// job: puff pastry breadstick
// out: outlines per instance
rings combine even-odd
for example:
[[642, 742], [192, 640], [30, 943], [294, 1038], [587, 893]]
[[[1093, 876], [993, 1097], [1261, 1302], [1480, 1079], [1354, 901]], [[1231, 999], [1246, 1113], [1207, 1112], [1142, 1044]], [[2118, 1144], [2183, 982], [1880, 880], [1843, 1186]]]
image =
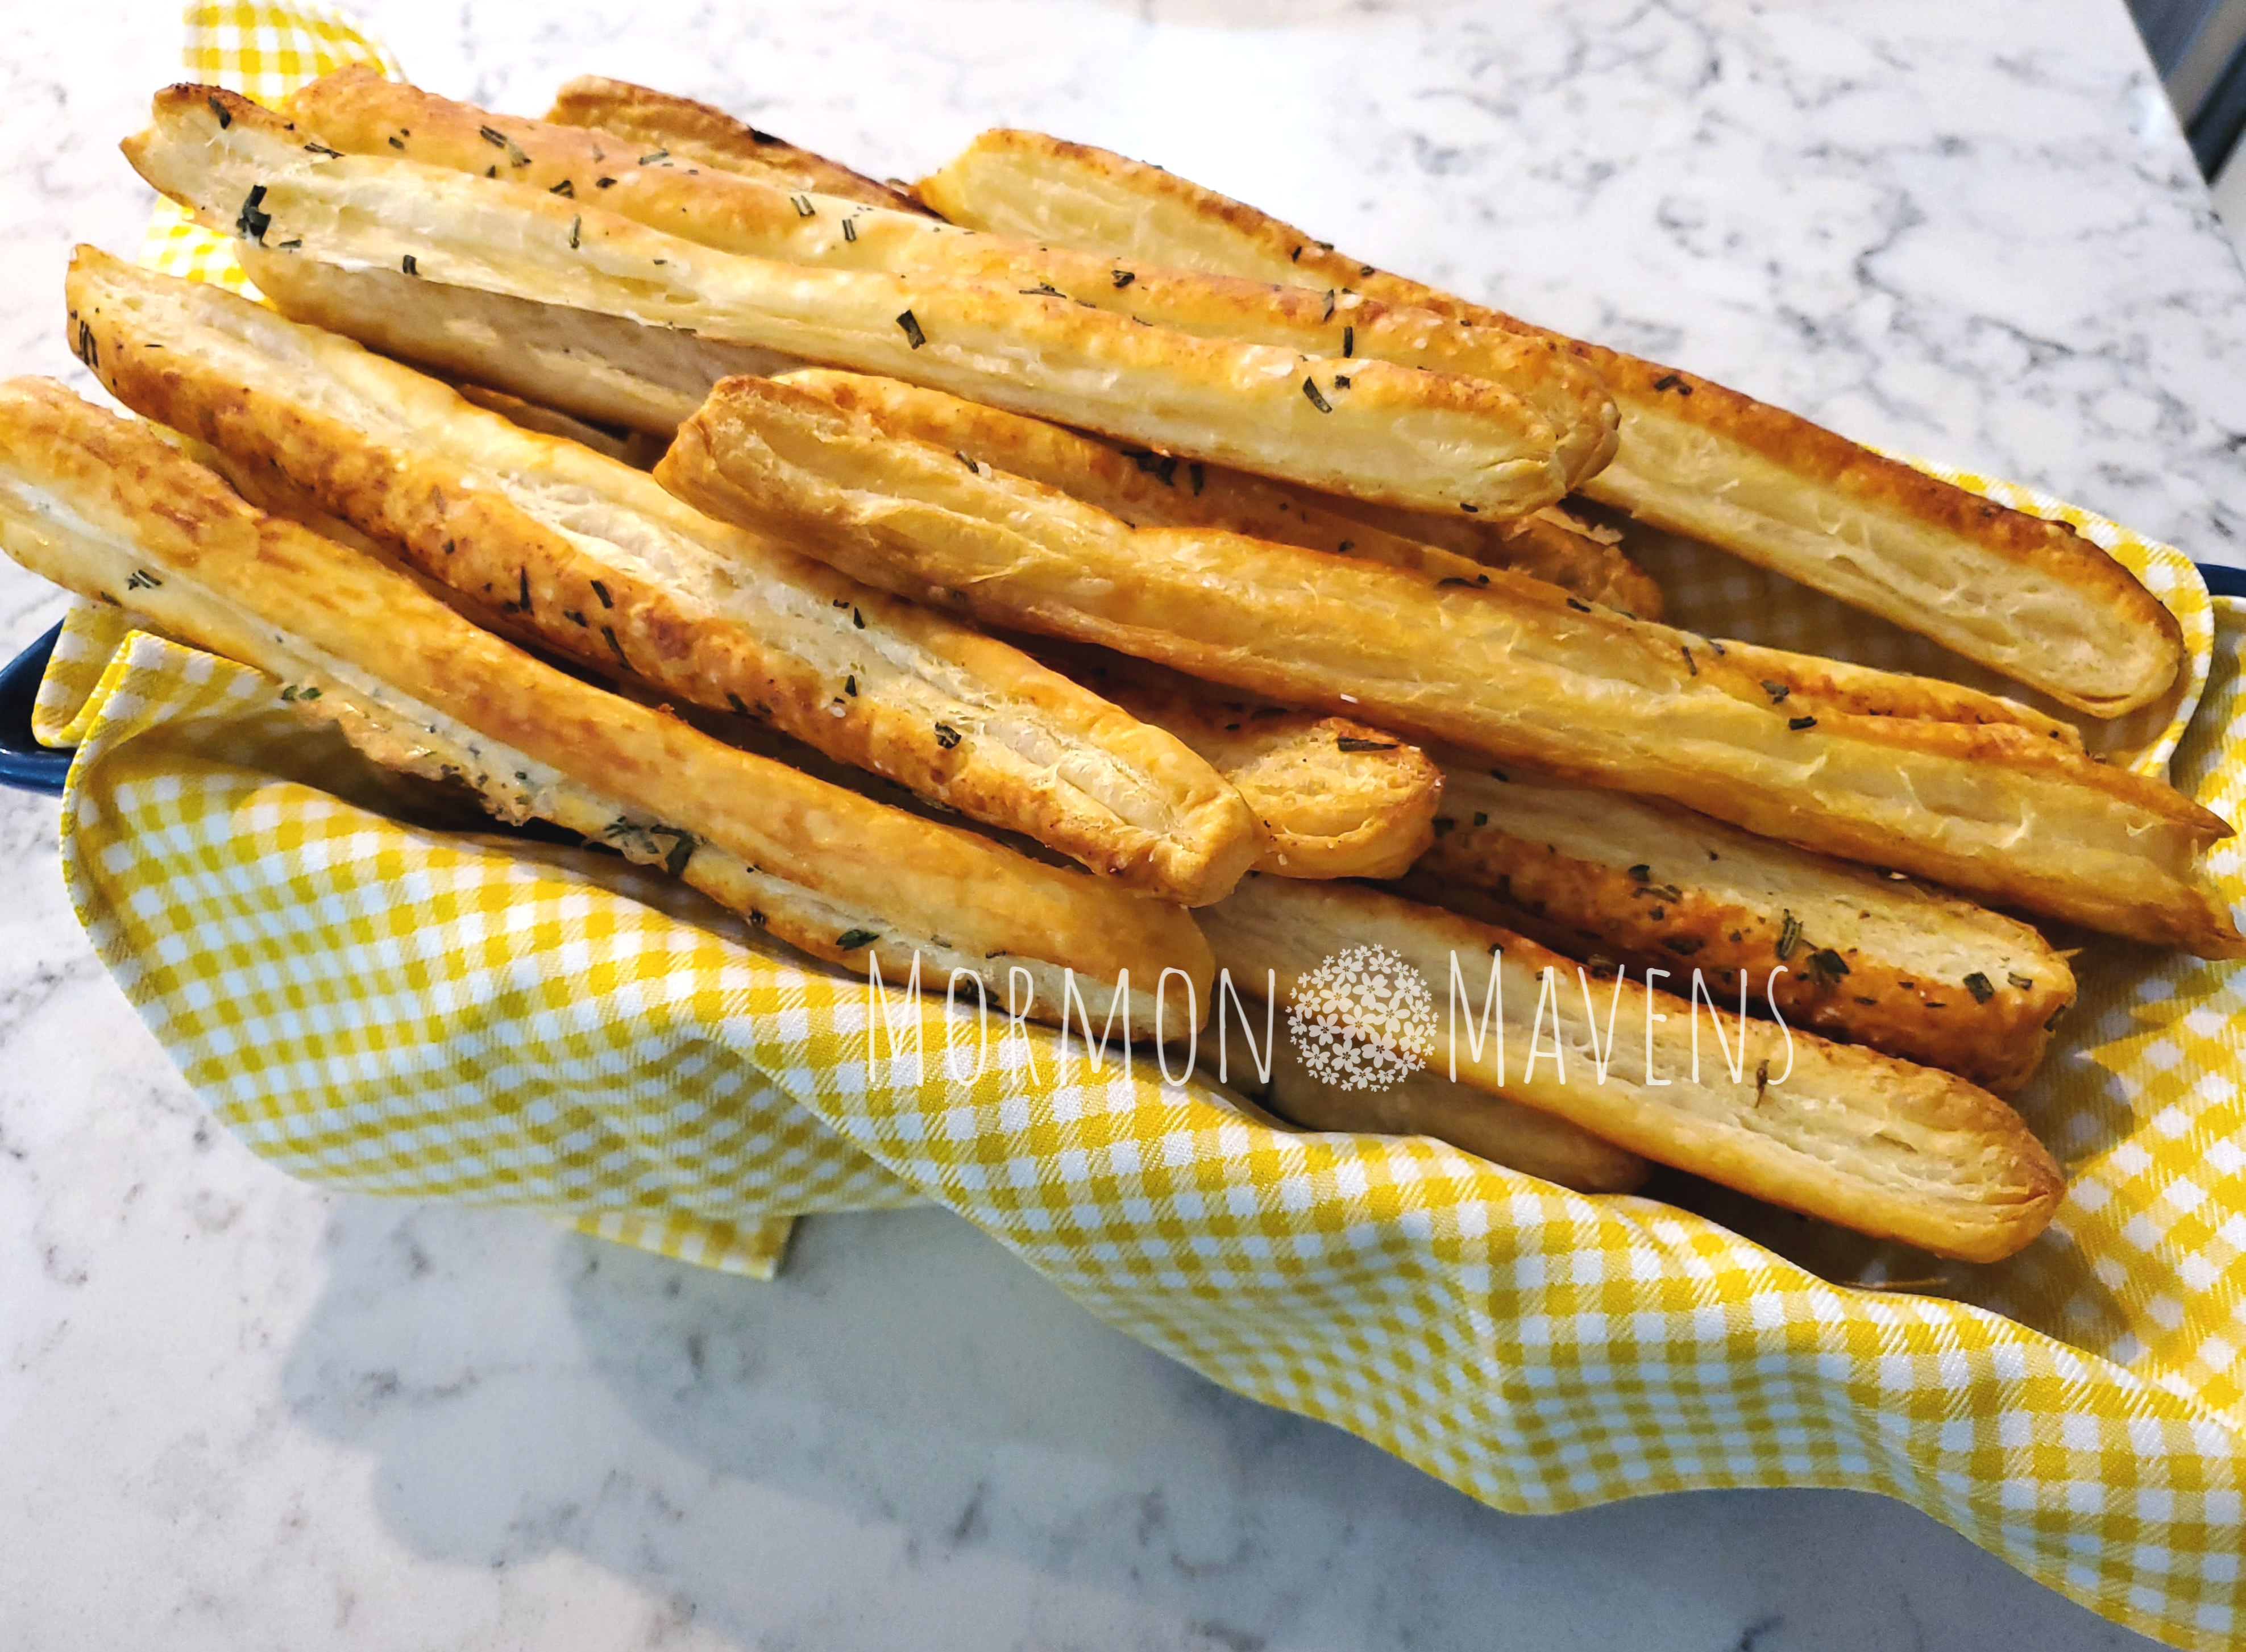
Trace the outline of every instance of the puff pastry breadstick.
[[1254, 1095], [1263, 1105], [1299, 1126], [1319, 1131], [1427, 1136], [1501, 1166], [1583, 1193], [1629, 1193], [1644, 1184], [1650, 1168], [1645, 1160], [1563, 1118], [1435, 1071], [1419, 1071], [1388, 1090], [1369, 1092], [1323, 1081], [1308, 1071], [1283, 1033], [1277, 1037], [1270, 1084]]
[[839, 759], [877, 771], [976, 818], [1020, 832], [1134, 886], [1192, 904], [1223, 894], [1256, 856], [1254, 820], [1239, 796], [1187, 748], [1009, 648], [951, 620], [868, 589], [778, 542], [716, 523], [684, 506], [643, 472], [470, 406], [438, 382], [208, 285], [176, 281], [81, 248], [68, 282], [72, 336], [80, 355], [128, 406], [203, 438], [242, 464], [247, 486], [272, 473], [545, 644], [601, 667], [631, 670], [687, 702], [757, 712]]
[[[1412, 540], [1403, 528], [1450, 520], [1419, 513], [1392, 512], [1399, 532], [1364, 519], [1382, 509], [1146, 450], [1125, 450], [1054, 425], [898, 380], [807, 368], [786, 375], [789, 380], [869, 418], [885, 432], [934, 443], [1072, 494], [1138, 526], [1207, 527], [1473, 581], [1487, 567], [1517, 567], [1510, 545], [1532, 566], [1518, 568], [1585, 598], [1657, 616], [1659, 588], [1619, 552], [1582, 534], [1527, 532], [1514, 539], [1466, 537], [1467, 553]], [[1486, 531], [1467, 520], [1469, 536]]]
[[[1260, 984], [1273, 971], [1281, 994], [1342, 947], [1378, 944], [1418, 971], [1439, 1002], [1451, 998], [1450, 1030], [1439, 1037], [1426, 1064], [1474, 1084], [1569, 1120], [1612, 1143], [1792, 1209], [1966, 1261], [1994, 1261], [2019, 1250], [2049, 1223], [2065, 1185], [2050, 1155], [2009, 1106], [1959, 1078], [1705, 1007], [1629, 979], [1596, 980], [1573, 962], [1506, 931], [1354, 885], [1309, 884], [1256, 875], [1201, 919], [1219, 965], [1237, 981]], [[1477, 1051], [1468, 1029], [1486, 1028]]]
[[140, 173], [209, 226], [270, 251], [549, 303], [929, 383], [1147, 445], [1392, 503], [1495, 513], [1534, 508], [1555, 496], [1560, 475], [1548, 425], [1518, 398], [1490, 383], [1385, 363], [1308, 359], [1277, 346], [1189, 335], [1013, 288], [958, 279], [814, 268], [726, 253], [646, 227], [594, 202], [406, 160], [340, 155], [314, 134], [227, 92], [175, 86], [157, 96], [153, 126], [124, 146]]
[[2229, 826], [2163, 784], [2098, 765], [2063, 741], [2017, 722], [1970, 723], [1801, 708], [1706, 640], [1594, 608], [1532, 579], [1493, 573], [1488, 587], [1451, 588], [1424, 574], [1205, 529], [1140, 529], [1039, 484], [977, 466], [928, 444], [884, 436], [870, 421], [789, 384], [739, 377], [724, 382], [657, 466], [657, 479], [711, 513], [802, 534], [807, 548], [868, 581], [992, 622], [1109, 646], [1205, 678], [1602, 785], [1664, 797], [1760, 833], [1931, 877], [1959, 889], [2150, 942], [2230, 956], [2243, 946], [2225, 906], [2203, 881], [2199, 856]]
[[152, 431], [93, 408], [48, 380], [18, 380], [0, 387], [0, 547], [24, 566], [83, 595], [127, 605], [167, 633], [282, 678], [284, 697], [386, 765], [466, 782], [504, 819], [544, 818], [670, 870], [773, 935], [825, 959], [861, 966], [875, 949], [896, 974], [915, 948], [937, 973], [964, 969], [1004, 988], [1009, 967], [1024, 968], [1054, 1003], [1071, 969], [1106, 1003], [1125, 969], [1149, 980], [1164, 967], [1185, 969], [1208, 991], [1208, 950], [1186, 914], [1071, 871], [1045, 867], [964, 831], [919, 819], [711, 740], [683, 724], [546, 667], [469, 622], [395, 568], [255, 509]]
[[1353, 290], [1367, 302], [1420, 307], [1466, 325], [1555, 339], [1600, 372], [1623, 410], [1621, 445], [1616, 461], [1582, 484], [1583, 492], [1656, 526], [1698, 537], [1875, 613], [2081, 710], [2110, 717], [2153, 702], [2169, 688], [2182, 656], [2176, 621], [2126, 569], [2067, 527], [2004, 508], [1880, 455], [1800, 418], [1681, 371], [1569, 339], [1348, 258], [1279, 221], [1167, 173], [1103, 151], [1023, 131], [991, 131], [917, 187], [919, 195], [954, 221], [1001, 235], [1317, 289]]
[[2052, 1025], [2074, 998], [2075, 981], [2066, 959], [2031, 927], [1932, 888], [1763, 839], [1678, 808], [1462, 760], [1449, 763], [1434, 845], [1398, 887], [1408, 895], [1515, 930], [1561, 952], [1633, 967], [1703, 971], [1721, 996], [1735, 997], [1742, 976], [1758, 1007], [1767, 998], [1793, 1024], [1951, 1071], [2001, 1093], [2023, 1084], [2041, 1060]]
[[545, 119], [549, 123], [602, 129], [641, 146], [631, 158], [664, 149], [670, 158], [731, 171], [792, 192], [809, 191], [898, 211], [925, 214], [928, 209], [912, 197], [815, 153], [799, 148], [704, 104], [628, 83], [596, 76], [582, 76], [563, 85]]
[[[635, 158], [616, 133], [496, 115], [350, 67], [324, 78], [293, 95], [289, 111], [326, 141], [356, 155], [392, 155], [506, 178], [540, 190], [596, 190], [602, 206], [663, 231], [725, 250], [825, 267], [970, 280], [1107, 311], [1194, 336], [1277, 345], [1305, 357], [1388, 363], [1487, 381], [1520, 394], [1549, 427], [1564, 485], [1575, 483], [1603, 466], [1614, 452], [1617, 416], [1597, 377], [1548, 341], [1486, 328], [1471, 329], [1410, 308], [1359, 303], [1340, 320], [1333, 303], [1285, 287], [1143, 267], [1047, 246], [963, 233], [923, 215], [902, 214], [721, 172], [713, 175], [664, 151]], [[1346, 389], [1358, 376], [1343, 369]]]

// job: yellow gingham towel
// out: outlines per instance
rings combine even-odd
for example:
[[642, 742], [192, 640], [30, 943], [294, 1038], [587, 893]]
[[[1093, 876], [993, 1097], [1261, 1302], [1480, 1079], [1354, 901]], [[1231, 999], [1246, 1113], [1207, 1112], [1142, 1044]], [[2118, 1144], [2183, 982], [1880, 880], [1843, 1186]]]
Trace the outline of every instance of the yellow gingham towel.
[[[62, 814], [62, 860], [73, 901], [102, 959], [214, 1112], [255, 1150], [299, 1177], [358, 1191], [521, 1205], [690, 1261], [769, 1275], [794, 1214], [936, 1200], [976, 1222], [1098, 1315], [1235, 1390], [1344, 1426], [1498, 1507], [1550, 1512], [1657, 1490], [1778, 1485], [1848, 1485], [1903, 1498], [2093, 1609], [2184, 1646], [2228, 1646], [2244, 1631], [2246, 1180], [2237, 969], [2107, 944], [2081, 961], [2082, 1001], [2022, 1109], [2065, 1162], [2072, 1192], [2052, 1231], [2011, 1263], [1945, 1272], [1940, 1298], [1836, 1287], [1733, 1230], [1799, 1247], [1802, 1223], [1725, 1206], [1732, 1227], [1644, 1198], [1577, 1196], [1422, 1139], [1289, 1133], [1255, 1120], [1201, 1084], [1167, 1085], [1148, 1068], [1061, 1082], [1050, 1034], [1032, 1029], [971, 1083], [887, 1062], [868, 1074], [864, 986], [779, 955], [682, 887], [602, 857], [415, 825], [420, 794], [381, 777], [280, 704], [269, 680], [78, 608], [40, 692], [40, 737], [79, 746]], [[2246, 808], [2246, 606], [2210, 602], [2188, 561], [2099, 519], [1984, 478], [1953, 480], [2077, 524], [2141, 573], [2182, 617], [2194, 666], [2170, 704], [2107, 737], [2116, 758], [2175, 779], [2228, 817]], [[1648, 547], [1685, 623], [1964, 676], [1927, 646], [1726, 558]], [[330, 12], [234, 4], [191, 11], [189, 71], [268, 98], [345, 60], [387, 61]], [[166, 222], [151, 249], [167, 267], [224, 275], [223, 245]], [[1832, 1241], [1821, 1268], [1899, 1281], [1916, 1264], [1869, 1242]], [[2238, 850], [2214, 859], [2234, 901], [2246, 892]], [[944, 1048], [942, 1007], [921, 1007], [931, 1053]]]

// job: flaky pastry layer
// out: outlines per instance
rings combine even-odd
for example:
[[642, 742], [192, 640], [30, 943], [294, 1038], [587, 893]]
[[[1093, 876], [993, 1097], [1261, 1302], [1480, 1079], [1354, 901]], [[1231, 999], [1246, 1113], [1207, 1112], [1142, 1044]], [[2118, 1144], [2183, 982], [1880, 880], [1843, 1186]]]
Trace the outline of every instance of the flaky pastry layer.
[[1626, 978], [1595, 979], [1587, 969], [1516, 935], [1357, 885], [1302, 883], [1256, 875], [1201, 918], [1219, 965], [1237, 981], [1262, 982], [1273, 971], [1282, 995], [1344, 947], [1382, 946], [1416, 970], [1446, 1011], [1426, 1066], [1561, 1117], [1617, 1146], [1773, 1202], [1861, 1231], [1970, 1261], [1996, 1261], [2021, 1248], [2046, 1227], [2065, 1190], [2057, 1165], [2015, 1112], [1995, 1097], [1954, 1076], [1739, 1016], [1735, 1003], [1710, 1008]]
[[774, 540], [710, 521], [633, 468], [471, 406], [440, 384], [335, 337], [289, 322], [214, 287], [162, 277], [85, 248], [68, 279], [72, 333], [85, 359], [126, 404], [248, 462], [247, 482], [270, 472], [545, 644], [602, 669], [624, 669], [695, 704], [755, 712], [841, 760], [873, 769], [974, 817], [1024, 833], [1126, 883], [1193, 904], [1223, 894], [1256, 856], [1253, 820], [1236, 794], [1181, 744], [969, 626], [868, 588]]
[[331, 720], [378, 762], [468, 783], [506, 819], [547, 819], [672, 871], [781, 939], [829, 961], [861, 966], [878, 948], [894, 973], [915, 948], [939, 971], [963, 969], [1002, 986], [1010, 963], [1029, 969], [1055, 998], [1067, 972], [1111, 987], [1126, 968], [1147, 978], [1172, 966], [1209, 982], [1207, 948], [1182, 911], [1024, 858], [968, 832], [921, 820], [708, 738], [682, 723], [547, 667], [470, 623], [397, 568], [254, 508], [148, 428], [100, 411], [47, 380], [17, 380], [0, 387], [0, 547], [26, 567], [85, 595], [129, 607], [180, 640], [228, 655], [283, 680], [285, 697], [310, 714]]
[[863, 580], [995, 624], [1100, 644], [1214, 681], [1616, 789], [1664, 797], [1757, 833], [1934, 879], [1966, 892], [2140, 939], [2229, 956], [2243, 945], [2224, 904], [2203, 880], [2200, 856], [2229, 826], [2164, 784], [2097, 764], [2066, 742], [2016, 722], [1972, 723], [1827, 710], [1774, 694], [1716, 643], [1584, 604], [1534, 580], [1494, 573], [1487, 587], [1452, 587], [1425, 574], [1208, 530], [1140, 529], [1052, 489], [881, 432], [866, 418], [779, 381], [725, 380], [658, 465], [657, 479], [712, 514], [800, 534], [806, 547]]
[[1268, 215], [1156, 168], [1100, 150], [1023, 131], [988, 131], [917, 187], [917, 194], [954, 221], [1010, 237], [1312, 289], [1353, 288], [1371, 300], [1422, 309], [1472, 325], [1555, 341], [1599, 372], [1622, 409], [1622, 439], [1615, 461], [1582, 483], [1584, 493], [1661, 527], [1699, 538], [1889, 620], [2077, 709], [2107, 717], [2158, 700], [2181, 668], [2181, 635], [2174, 616], [2119, 563], [2066, 526], [2007, 509], [1877, 454], [1803, 419], [1693, 375], [1551, 333], [1347, 257]]

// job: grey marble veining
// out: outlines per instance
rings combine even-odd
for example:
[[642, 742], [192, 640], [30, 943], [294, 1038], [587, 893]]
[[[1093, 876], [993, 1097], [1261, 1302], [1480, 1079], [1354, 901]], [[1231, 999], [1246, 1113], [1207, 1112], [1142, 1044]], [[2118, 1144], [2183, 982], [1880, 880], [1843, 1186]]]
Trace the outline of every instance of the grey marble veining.
[[[214, 1129], [99, 969], [69, 914], [54, 865], [51, 803], [0, 797], [0, 1643], [41, 1648], [1328, 1648], [1385, 1646], [1884, 1652], [1967, 1644], [2075, 1649], [2137, 1643], [1903, 1507], [1841, 1492], [1667, 1497], [1545, 1520], [1500, 1517], [1342, 1434], [1231, 1398], [1097, 1323], [956, 1220], [931, 1211], [810, 1222], [779, 1285], [726, 1280], [560, 1233], [534, 1219], [329, 1197], [284, 1180]], [[593, 68], [704, 95], [868, 169], [911, 175], [990, 123], [1040, 125], [1159, 160], [1289, 215], [1369, 257], [1724, 378], [1860, 435], [2043, 485], [2212, 560], [2246, 560], [2246, 289], [2116, 0], [1848, 8], [1693, 0], [1491, 5], [967, 0], [700, 7], [371, 7], [408, 68], [431, 85], [534, 112], [566, 75]], [[0, 18], [0, 367], [81, 377], [58, 336], [61, 262], [76, 238], [131, 252], [146, 201], [112, 149], [176, 59], [171, 7], [100, 2]], [[57, 604], [36, 582], [0, 567], [0, 643], [27, 640]]]

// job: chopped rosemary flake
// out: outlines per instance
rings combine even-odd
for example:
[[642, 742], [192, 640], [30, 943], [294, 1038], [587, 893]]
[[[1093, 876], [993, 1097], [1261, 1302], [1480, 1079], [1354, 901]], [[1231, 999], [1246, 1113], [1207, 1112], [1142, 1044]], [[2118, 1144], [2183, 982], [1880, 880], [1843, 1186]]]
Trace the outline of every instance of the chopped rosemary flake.
[[911, 348], [916, 350], [925, 343], [925, 335], [910, 309], [895, 316], [896, 324], [901, 327], [908, 339]]
[[80, 318], [77, 330], [75, 355], [90, 369], [99, 369], [99, 345], [88, 323]]
[[848, 697], [856, 697], [859, 691], [854, 674], [846, 675], [845, 691]]
[[1789, 685], [1766, 680], [1760, 685], [1770, 697], [1772, 704], [1780, 704], [1787, 698], [1791, 690]]
[[1802, 927], [1800, 921], [1788, 908], [1783, 913], [1780, 934], [1774, 946], [1775, 954], [1780, 960], [1785, 961], [1790, 958], [1802, 935]]
[[576, 215], [573, 218], [568, 237], [568, 245], [571, 249], [580, 249], [581, 243], [582, 215]]
[[1671, 372], [1664, 375], [1655, 382], [1653, 387], [1657, 393], [1674, 390], [1687, 397], [1692, 395], [1692, 387], [1678, 374]]
[[1807, 960], [1810, 976], [1819, 984], [1827, 986], [1835, 984], [1850, 973], [1848, 964], [1835, 950], [1828, 948], [1814, 951]]
[[601, 629], [604, 639], [620, 663], [629, 667], [629, 662], [616, 637], [612, 627], [604, 624]]
[[697, 849], [697, 842], [689, 833], [678, 833], [671, 848], [666, 854], [664, 860], [664, 870], [675, 877], [682, 876]]
[[1353, 357], [1354, 339], [1354, 324], [1344, 325], [1343, 338], [1343, 357], [1347, 358]]
[[935, 732], [940, 749], [949, 750], [960, 744], [963, 738], [956, 729], [947, 724], [939, 722], [935, 724]]
[[835, 943], [839, 948], [846, 951], [855, 950], [869, 945], [879, 939], [879, 932], [860, 928], [854, 928], [842, 932]]
[[221, 130], [228, 129], [232, 123], [232, 115], [215, 93], [207, 96], [207, 103], [218, 121]]
[[412, 254], [403, 255], [401, 268], [404, 274], [410, 275], [419, 275], [417, 259]]
[[862, 629], [867, 628], [861, 611], [854, 605], [851, 611], [854, 629]]
[[1291, 249], [1290, 256], [1291, 262], [1298, 262], [1303, 248], [1298, 244]]
[[291, 238], [277, 244], [277, 250], [294, 251], [301, 248], [303, 242], [301, 238]]
[[160, 588], [164, 581], [155, 575], [145, 570], [135, 568], [128, 577], [126, 586], [127, 590]]
[[1335, 309], [1337, 295], [1334, 289], [1328, 289], [1325, 295], [1322, 321], [1331, 319]]
[[842, 223], [842, 231], [844, 238], [847, 242], [854, 242], [857, 239], [857, 234], [854, 219], [846, 217]]
[[1345, 753], [1383, 751], [1398, 750], [1399, 743], [1380, 741], [1359, 737], [1342, 736], [1337, 738], [1337, 750]]
[[600, 580], [590, 581], [590, 587], [604, 608], [613, 608], [614, 603], [610, 595], [604, 584]]
[[262, 244], [271, 222], [270, 215], [261, 208], [267, 193], [266, 187], [260, 183], [251, 187], [239, 213], [235, 228], [238, 235]]
[[729, 690], [725, 695], [730, 707], [735, 713], [745, 716], [748, 715], [749, 710], [745, 703], [739, 697], [738, 694]]
[[617, 180], [614, 177], [603, 175], [596, 178], [595, 186], [598, 189], [605, 189], [614, 186]]
[[1565, 599], [1567, 606], [1572, 609], [1587, 614], [1594, 611], [1590, 605], [1573, 596]]
[[406, 147], [401, 137], [393, 135], [387, 138], [386, 141], [391, 146], [402, 152]]
[[487, 126], [480, 128], [480, 133], [487, 141], [502, 148], [506, 152], [511, 167], [518, 168], [529, 165], [530, 158], [512, 138]]
[[1471, 514], [1479, 514], [1480, 506], [1471, 503], [1462, 503], [1460, 508], [1464, 513]]
[[1694, 676], [1698, 676], [1698, 668], [1688, 645], [1680, 644], [1680, 650], [1690, 672]]
[[[1446, 576], [1438, 580], [1438, 587], [1462, 587], [1474, 589], [1478, 582], [1458, 576]], [[1486, 577], [1481, 582], [1486, 582]]]
[[1113, 283], [1115, 289], [1120, 290], [1131, 285], [1135, 279], [1135, 273], [1128, 270], [1118, 269], [1112, 272]]
[[1803, 716], [1788, 718], [1788, 729], [1797, 731], [1816, 727], [1817, 719], [1813, 716]]
[[800, 217], [807, 218], [815, 215], [815, 207], [807, 194], [798, 194], [790, 197], [791, 204]]
[[1313, 377], [1307, 377], [1303, 383], [1303, 391], [1314, 407], [1323, 413], [1331, 413], [1333, 408], [1318, 389]]
[[1359, 273], [1360, 276], [1367, 276], [1375, 273], [1374, 267], [1368, 264], [1360, 265]]
[[972, 473], [980, 475], [979, 466], [975, 460], [960, 450], [955, 449], [955, 456]]
[[528, 615], [532, 610], [532, 602], [527, 571], [527, 566], [519, 568], [519, 590], [517, 602], [520, 611]]
[[574, 183], [572, 180], [565, 179], [548, 190], [550, 194], [567, 198], [574, 198]]
[[668, 160], [668, 149], [658, 149], [643, 155], [637, 160], [636, 165], [646, 166]]
[[342, 153], [317, 141], [305, 143], [303, 147], [306, 152], [327, 158], [341, 158]]
[[1348, 376], [1337, 374], [1333, 381], [1337, 388], [1347, 389], [1351, 385], [1351, 380]]
[[2031, 990], [2035, 984], [2033, 979], [2016, 973], [2008, 972], [2007, 978], [2010, 984], [2016, 989], [2023, 991]]
[[1627, 869], [1633, 880], [1641, 883], [1645, 883], [1650, 881], [1650, 865], [1646, 863], [1638, 863]]
[[1474, 826], [1480, 827], [1487, 826], [1489, 821], [1489, 817], [1487, 812], [1476, 811], [1473, 818]]
[[1963, 983], [1971, 994], [1977, 1003], [1986, 1004], [1993, 996], [1996, 989], [1984, 973], [1976, 971], [1964, 976]]

